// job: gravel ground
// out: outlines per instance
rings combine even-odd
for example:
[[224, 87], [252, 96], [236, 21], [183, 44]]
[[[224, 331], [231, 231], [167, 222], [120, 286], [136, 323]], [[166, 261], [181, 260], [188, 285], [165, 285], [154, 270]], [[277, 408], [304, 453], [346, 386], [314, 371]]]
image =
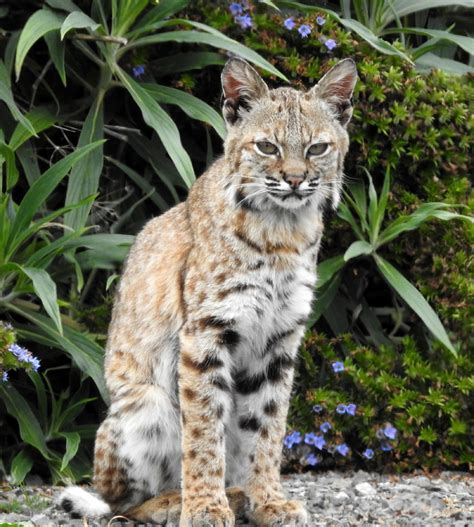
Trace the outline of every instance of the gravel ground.
[[[353, 473], [326, 472], [317, 475], [308, 473], [283, 477], [289, 496], [304, 500], [311, 515], [310, 527], [386, 526], [435, 527], [441, 526], [460, 527], [474, 527], [474, 476], [465, 473], [443, 472], [434, 476], [416, 475], [382, 475], [360, 471]], [[55, 500], [62, 488], [30, 485], [22, 488], [12, 488], [4, 483], [0, 488], [0, 510], [8, 510], [8, 513], [0, 513], [0, 527], [7, 525], [19, 525], [27, 527], [66, 526], [88, 527], [138, 525], [131, 522], [112, 520], [71, 520], [69, 516], [56, 507]], [[237, 525], [248, 527], [253, 525], [240, 519]]]

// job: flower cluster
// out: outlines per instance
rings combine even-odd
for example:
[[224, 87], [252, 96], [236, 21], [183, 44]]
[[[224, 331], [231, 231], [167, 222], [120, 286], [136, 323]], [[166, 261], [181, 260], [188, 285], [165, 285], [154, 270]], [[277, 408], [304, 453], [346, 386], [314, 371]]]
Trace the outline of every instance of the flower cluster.
[[252, 17], [250, 15], [247, 11], [249, 7], [247, 2], [241, 3], [236, 2], [232, 2], [229, 6], [229, 10], [234, 17], [234, 21], [244, 29], [250, 29], [253, 25]]
[[[320, 422], [320, 417], [316, 417], [316, 421], [319, 426], [319, 433], [310, 432], [303, 435], [298, 431], [293, 431], [284, 438], [284, 446], [291, 450], [294, 445], [300, 445], [304, 453], [309, 451], [307, 446], [316, 448], [316, 452], [310, 452], [305, 454], [304, 461], [308, 466], [314, 466], [321, 462], [323, 453], [333, 455], [337, 454], [344, 457], [348, 457], [351, 452], [351, 448], [344, 441], [342, 433], [335, 430], [336, 425], [328, 420]], [[384, 452], [392, 451], [393, 447], [392, 441], [396, 439], [398, 431], [391, 423], [386, 423], [383, 427], [378, 429], [376, 433], [377, 438], [380, 439], [380, 450]], [[341, 415], [346, 414], [351, 416], [355, 416], [357, 411], [357, 405], [354, 403], [338, 404], [333, 411], [337, 415]], [[374, 459], [375, 453], [373, 448], [367, 447], [363, 451], [358, 454], [367, 460]], [[315, 414], [321, 414], [326, 411], [325, 407], [320, 404], [316, 404], [311, 408]], [[333, 363], [333, 370], [341, 371], [340, 366], [343, 363]]]
[[9, 370], [22, 369], [37, 371], [40, 367], [40, 360], [29, 351], [15, 343], [15, 334], [11, 325], [0, 322], [0, 382], [7, 382], [9, 379]]
[[[296, 28], [301, 38], [306, 38], [313, 32], [313, 27], [309, 24], [305, 23], [301, 24], [297, 27], [297, 24], [293, 16], [287, 18], [283, 21], [283, 25], [287, 30], [291, 31]], [[326, 46], [328, 50], [332, 51], [337, 45], [336, 41], [333, 39], [327, 39], [323, 37], [320, 37], [321, 42]], [[317, 16], [315, 20], [318, 26], [323, 26], [327, 20], [323, 16]]]

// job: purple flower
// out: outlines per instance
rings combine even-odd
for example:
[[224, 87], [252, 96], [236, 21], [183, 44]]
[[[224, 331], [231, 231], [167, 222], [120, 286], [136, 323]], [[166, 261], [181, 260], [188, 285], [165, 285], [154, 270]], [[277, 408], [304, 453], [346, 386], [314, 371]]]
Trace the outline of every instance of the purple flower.
[[388, 423], [383, 430], [384, 435], [389, 439], [395, 440], [397, 433], [397, 429], [394, 427], [389, 423]]
[[34, 371], [37, 372], [40, 367], [40, 360], [37, 358], [33, 356], [30, 357], [29, 363], [31, 364]]
[[372, 459], [374, 457], [374, 453], [373, 449], [368, 448], [361, 454], [367, 459]]
[[301, 443], [302, 438], [301, 437], [301, 433], [297, 431], [292, 432], [292, 433], [287, 435], [284, 439], [284, 444], [288, 449], [292, 448], [294, 444], [298, 444]]
[[355, 416], [356, 414], [357, 405], [353, 403], [351, 403], [346, 406], [346, 413], [350, 415]]
[[243, 13], [243, 6], [240, 4], [236, 2], [234, 2], [229, 5], [229, 9], [233, 16], [234, 15], [235, 16]]
[[239, 15], [234, 17], [235, 22], [240, 25], [243, 29], [251, 28], [252, 26], [252, 19], [250, 15], [248, 14], [242, 14], [244, 15]]
[[317, 404], [313, 406], [312, 409], [314, 413], [318, 413], [318, 414], [322, 412], [323, 410], [323, 409], [322, 405]]
[[314, 454], [310, 453], [312, 454], [307, 455], [306, 460], [307, 464], [313, 466], [315, 466], [319, 461], [318, 457]]
[[298, 31], [302, 38], [306, 38], [311, 32], [311, 27], [307, 24], [302, 24], [298, 29]]
[[143, 65], [137, 65], [132, 68], [132, 73], [135, 78], [138, 78], [145, 73], [145, 66]]
[[29, 362], [30, 356], [30, 355], [29, 351], [24, 348], [23, 348], [17, 344], [13, 344], [9, 347], [9, 351], [21, 362]]
[[380, 448], [381, 448], [382, 451], [387, 452], [391, 451], [394, 448], [388, 442], [384, 441], [383, 441]]
[[336, 451], [343, 456], [347, 456], [347, 455], [349, 452], [349, 447], [344, 443], [336, 446]]
[[321, 26], [325, 24], [326, 21], [324, 17], [320, 16], [319, 15], [316, 19], [317, 24]]
[[8, 380], [8, 372], [4, 371], [2, 374], [2, 382], [7, 382]]
[[311, 432], [305, 435], [305, 443], [309, 445], [313, 445], [320, 450], [322, 450], [326, 443], [326, 442], [323, 436], [317, 435]]
[[332, 365], [331, 365], [334, 372], [337, 373], [344, 371], [344, 366], [343, 362], [339, 361], [335, 361], [337, 362], [333, 362]]
[[290, 30], [294, 29], [295, 25], [294, 18], [292, 17], [290, 17], [286, 19], [283, 24], [286, 29]]
[[347, 412], [346, 411], [347, 408], [345, 404], [340, 404], [336, 407], [336, 412], [341, 415]]
[[324, 43], [324, 44], [329, 50], [333, 50], [337, 45], [336, 41], [332, 39], [327, 39]]
[[326, 433], [332, 428], [331, 424], [330, 423], [326, 421], [320, 425], [320, 428], [321, 432]]

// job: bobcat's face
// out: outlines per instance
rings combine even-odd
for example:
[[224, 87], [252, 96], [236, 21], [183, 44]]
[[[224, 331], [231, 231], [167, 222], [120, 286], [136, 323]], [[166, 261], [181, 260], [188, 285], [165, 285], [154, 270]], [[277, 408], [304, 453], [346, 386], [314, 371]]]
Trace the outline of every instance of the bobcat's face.
[[[224, 70], [223, 81], [225, 95], [235, 95], [227, 98], [224, 107], [224, 114], [229, 125], [229, 132], [226, 141], [226, 155], [237, 175], [232, 187], [236, 190], [236, 200], [244, 206], [261, 210], [272, 208], [297, 209], [312, 205], [321, 206], [329, 199], [337, 207], [342, 183], [342, 161], [348, 149], [348, 137], [345, 127], [350, 119], [351, 109], [346, 93], [342, 98], [340, 83], [351, 92], [356, 78], [355, 67], [352, 61], [343, 61], [329, 72], [317, 86], [305, 93], [289, 88], [270, 90], [254, 70], [243, 61], [234, 59], [226, 67], [231, 71]], [[332, 85], [335, 81], [339, 83], [336, 88]], [[328, 86], [333, 90], [327, 92]]]

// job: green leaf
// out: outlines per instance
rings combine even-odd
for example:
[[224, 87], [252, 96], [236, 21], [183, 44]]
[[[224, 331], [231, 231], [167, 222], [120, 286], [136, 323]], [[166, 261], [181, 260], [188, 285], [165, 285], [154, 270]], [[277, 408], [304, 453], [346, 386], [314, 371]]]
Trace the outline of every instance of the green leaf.
[[36, 325], [37, 329], [68, 354], [80, 370], [91, 377], [94, 381], [99, 390], [104, 401], [108, 402], [108, 393], [105, 384], [103, 372], [103, 365], [104, 353], [102, 348], [82, 331], [78, 331], [66, 325], [63, 328], [63, 335], [60, 334], [50, 319], [32, 310], [22, 301], [17, 300], [7, 305], [8, 309], [17, 313]]
[[448, 41], [459, 46], [471, 55], [474, 55], [474, 39], [466, 36], [454, 34], [449, 31], [444, 30], [440, 30], [417, 28], [408, 28], [390, 28], [385, 30], [384, 33], [388, 34], [397, 33], [405, 33], [410, 34], [423, 35]]
[[201, 69], [210, 65], [216, 65], [223, 66], [226, 61], [224, 57], [218, 53], [212, 52], [188, 52], [186, 53], [178, 53], [153, 60], [153, 71], [156, 77], [159, 77], [196, 69]]
[[14, 417], [18, 423], [21, 438], [27, 443], [37, 449], [46, 459], [50, 459], [50, 454], [47, 448], [44, 434], [35, 415], [24, 398], [10, 383], [6, 384], [0, 383], [0, 396], [4, 402], [8, 413]]
[[132, 31], [128, 36], [136, 36], [143, 33], [152, 31], [154, 29], [154, 25], [167, 17], [173, 16], [174, 14], [183, 9], [190, 3], [190, 0], [160, 0], [159, 4], [143, 16], [137, 23], [137, 28]]
[[10, 234], [8, 242], [8, 246], [14, 243], [15, 239], [22, 231], [28, 227], [32, 219], [37, 212], [39, 208], [66, 175], [74, 164], [80, 159], [99, 146], [104, 142], [98, 141], [89, 145], [79, 148], [53, 165], [38, 179], [34, 182], [23, 198], [16, 215]]
[[451, 7], [456, 5], [474, 9], [474, 0], [416, 0], [416, 2], [412, 0], [390, 0], [390, 9], [385, 10], [383, 17], [383, 25], [385, 26], [392, 22], [396, 17], [400, 18], [416, 12], [431, 9], [437, 9], [441, 7]]
[[23, 144], [33, 136], [50, 127], [56, 122], [56, 118], [44, 107], [36, 107], [25, 115], [32, 128], [32, 131], [22, 123], [19, 123], [14, 130], [9, 142], [9, 147], [14, 151], [18, 149]]
[[[65, 204], [70, 205], [78, 202], [86, 197], [97, 193], [103, 166], [103, 147], [101, 143], [98, 147], [90, 151], [73, 165], [68, 181]], [[103, 139], [103, 93], [101, 92], [96, 98], [88, 113], [79, 137], [78, 147], [84, 147], [89, 144]], [[86, 224], [92, 203], [90, 203], [80, 208], [77, 208], [65, 215], [65, 224], [75, 230], [81, 228]]]
[[57, 71], [64, 86], [67, 84], [65, 66], [65, 43], [61, 41], [59, 34], [56, 31], [48, 33], [44, 36], [49, 52], [51, 58]]
[[69, 14], [66, 18], [62, 24], [60, 31], [60, 37], [63, 41], [66, 34], [73, 29], [78, 29], [87, 28], [92, 31], [96, 31], [101, 25], [95, 21], [87, 15], [81, 11], [74, 11]]
[[339, 255], [334, 257], [327, 259], [322, 262], [318, 263], [317, 268], [317, 273], [318, 277], [317, 282], [317, 288], [319, 289], [332, 279], [332, 278], [345, 264], [344, 257], [341, 255]]
[[39, 269], [28, 267], [19, 266], [22, 272], [29, 277], [33, 284], [34, 289], [41, 301], [46, 311], [54, 322], [59, 333], [63, 333], [59, 308], [57, 301], [57, 292], [55, 283], [45, 269]]
[[418, 228], [425, 222], [433, 218], [444, 220], [458, 219], [473, 222], [474, 218], [467, 216], [443, 210], [455, 206], [455, 205], [439, 202], [429, 202], [421, 205], [417, 210], [410, 214], [400, 216], [387, 226], [387, 228], [381, 233], [377, 242], [378, 247], [394, 239], [403, 232], [414, 230]]
[[11, 466], [10, 473], [12, 479], [11, 483], [14, 485], [18, 485], [22, 483], [27, 475], [30, 471], [33, 465], [33, 460], [28, 453], [26, 449], [23, 449], [13, 458]]
[[337, 214], [340, 218], [347, 222], [352, 228], [355, 234], [360, 240], [364, 240], [365, 238], [358, 224], [357, 223], [355, 218], [351, 212], [348, 206], [343, 201], [339, 206]]
[[47, 8], [43, 8], [35, 12], [27, 21], [22, 31], [18, 42], [16, 56], [15, 66], [16, 78], [18, 80], [25, 57], [32, 46], [41, 38], [48, 33], [60, 29], [65, 18], [64, 15], [60, 15]]
[[375, 261], [380, 271], [388, 283], [395, 291], [413, 310], [421, 319], [432, 334], [450, 351], [456, 356], [457, 353], [446, 332], [446, 331], [436, 313], [418, 290], [393, 266], [379, 255], [375, 254]]
[[180, 90], [156, 84], [144, 84], [143, 86], [153, 98], [160, 103], [177, 105], [188, 115], [192, 118], [208, 123], [215, 129], [222, 139], [225, 139], [226, 133], [226, 128], [223, 118], [211, 107], [203, 101], [192, 95]]
[[189, 189], [195, 180], [195, 176], [192, 164], [189, 156], [182, 146], [179, 131], [174, 122], [145, 89], [122, 70], [118, 67], [116, 72], [122, 82], [140, 109], [145, 122], [155, 130], [187, 186]]
[[330, 280], [325, 283], [324, 286], [318, 288], [315, 298], [310, 316], [307, 323], [307, 328], [311, 328], [327, 310], [332, 303], [339, 288], [341, 280], [341, 273], [332, 276]]
[[376, 245], [380, 230], [384, 217], [389, 195], [390, 185], [390, 172], [387, 167], [384, 179], [384, 183], [381, 192], [376, 212], [375, 213], [372, 224], [371, 237], [372, 244]]
[[372, 254], [374, 250], [373, 246], [369, 243], [365, 241], [354, 241], [349, 247], [346, 251], [344, 255], [344, 261], [346, 262], [361, 255], [366, 254], [364, 255]]
[[15, 157], [13, 150], [8, 146], [1, 142], [0, 143], [0, 156], [3, 157], [3, 160], [6, 164], [6, 190], [8, 191], [12, 189], [18, 181], [19, 175], [18, 170], [16, 166]]
[[433, 69], [439, 69], [453, 75], [460, 75], [460, 76], [474, 73], [474, 68], [459, 61], [454, 60], [442, 57], [434, 53], [429, 52], [419, 56], [416, 60], [415, 63], [417, 70], [421, 71], [425, 71]]
[[61, 468], [60, 470], [63, 471], [69, 464], [69, 463], [74, 457], [77, 453], [81, 440], [81, 438], [78, 432], [62, 432], [60, 435], [66, 439], [66, 451], [62, 459]]
[[2, 101], [6, 104], [15, 120], [16, 120], [20, 123], [34, 135], [35, 135], [35, 131], [33, 127], [29, 121], [21, 112], [16, 105], [10, 85], [10, 80], [8, 72], [2, 60], [0, 60], [0, 101]]
[[238, 55], [243, 58], [285, 81], [289, 80], [267, 61], [254, 51], [236, 41], [231, 39], [214, 29], [199, 23], [188, 20], [173, 20], [168, 23], [186, 23], [201, 28], [205, 28], [206, 31], [180, 30], [161, 33], [141, 38], [129, 43], [122, 51], [128, 50], [136, 47], [150, 45], [167, 42], [173, 42], [203, 44], [211, 46], [220, 49], [224, 49]]

